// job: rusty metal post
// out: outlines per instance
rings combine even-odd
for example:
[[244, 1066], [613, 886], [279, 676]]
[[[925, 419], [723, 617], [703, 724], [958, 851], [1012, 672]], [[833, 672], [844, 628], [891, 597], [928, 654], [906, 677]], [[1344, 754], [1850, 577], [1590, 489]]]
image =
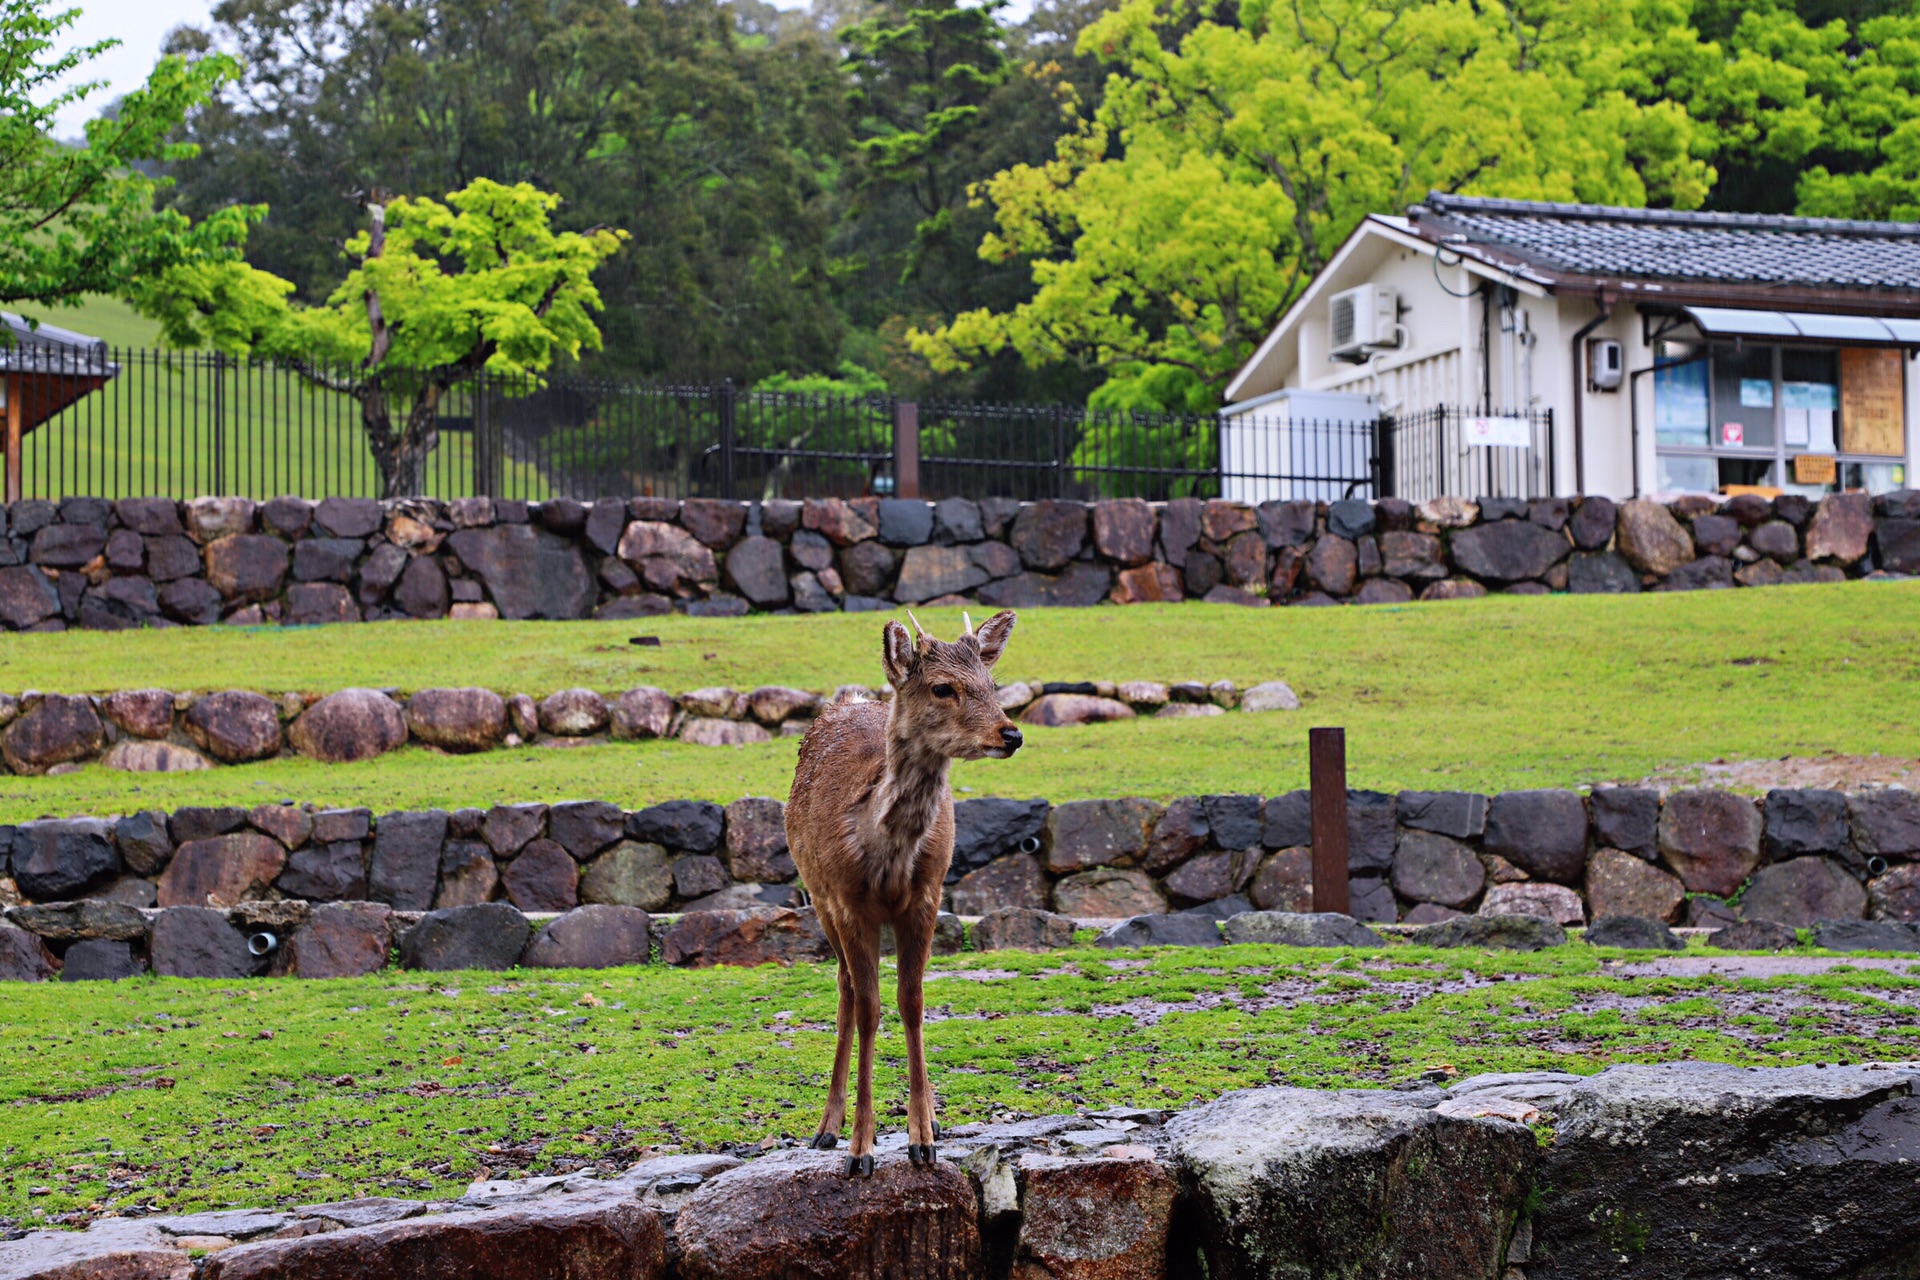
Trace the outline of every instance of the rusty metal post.
[[22, 453], [23, 443], [23, 378], [9, 373], [1, 390], [5, 393], [4, 420], [4, 499], [9, 504], [20, 501], [23, 497]]
[[918, 403], [909, 401], [895, 401], [893, 408], [893, 443], [894, 497], [912, 499], [920, 497], [920, 441]]
[[1347, 794], [1344, 728], [1325, 727], [1309, 729], [1312, 860], [1312, 909], [1316, 912], [1349, 913]]

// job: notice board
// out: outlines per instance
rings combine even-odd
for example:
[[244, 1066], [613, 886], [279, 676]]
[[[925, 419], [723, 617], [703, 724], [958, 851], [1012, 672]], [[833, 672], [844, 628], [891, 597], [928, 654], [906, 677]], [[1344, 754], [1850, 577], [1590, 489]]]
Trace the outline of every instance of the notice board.
[[1904, 455], [1904, 354], [1898, 350], [1869, 348], [1844, 348], [1840, 349], [1842, 453], [1899, 456]]

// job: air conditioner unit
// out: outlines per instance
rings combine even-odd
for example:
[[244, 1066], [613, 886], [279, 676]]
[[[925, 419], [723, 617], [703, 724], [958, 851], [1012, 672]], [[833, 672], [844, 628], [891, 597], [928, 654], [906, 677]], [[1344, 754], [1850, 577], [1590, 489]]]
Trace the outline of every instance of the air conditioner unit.
[[1618, 340], [1604, 338], [1588, 338], [1588, 378], [1591, 389], [1597, 391], [1614, 391], [1620, 388], [1624, 377], [1622, 345]]
[[1333, 294], [1329, 304], [1330, 356], [1334, 361], [1362, 363], [1375, 351], [1398, 346], [1398, 304], [1396, 291], [1386, 286], [1370, 284]]

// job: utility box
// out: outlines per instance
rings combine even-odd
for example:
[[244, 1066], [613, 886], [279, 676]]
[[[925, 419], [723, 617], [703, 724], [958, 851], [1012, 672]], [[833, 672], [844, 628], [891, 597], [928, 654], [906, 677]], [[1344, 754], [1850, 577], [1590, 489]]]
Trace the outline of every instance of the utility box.
[[1374, 464], [1380, 415], [1376, 398], [1366, 394], [1286, 390], [1226, 407], [1220, 414], [1220, 454], [1222, 497], [1252, 504], [1278, 500], [1340, 500], [1347, 497], [1374, 497]]

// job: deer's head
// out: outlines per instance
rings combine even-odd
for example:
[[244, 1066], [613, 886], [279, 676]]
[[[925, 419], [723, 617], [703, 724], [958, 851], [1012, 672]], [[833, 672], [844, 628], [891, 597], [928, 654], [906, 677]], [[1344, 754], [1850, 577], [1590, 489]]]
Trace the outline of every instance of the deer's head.
[[895, 693], [892, 715], [896, 727], [924, 747], [953, 759], [1008, 758], [1022, 745], [1022, 735], [999, 706], [991, 669], [1002, 654], [1017, 617], [1012, 611], [1003, 611], [986, 620], [977, 631], [970, 626], [955, 643], [939, 642], [913, 622], [916, 639], [897, 620], [886, 624], [883, 639], [883, 668]]

